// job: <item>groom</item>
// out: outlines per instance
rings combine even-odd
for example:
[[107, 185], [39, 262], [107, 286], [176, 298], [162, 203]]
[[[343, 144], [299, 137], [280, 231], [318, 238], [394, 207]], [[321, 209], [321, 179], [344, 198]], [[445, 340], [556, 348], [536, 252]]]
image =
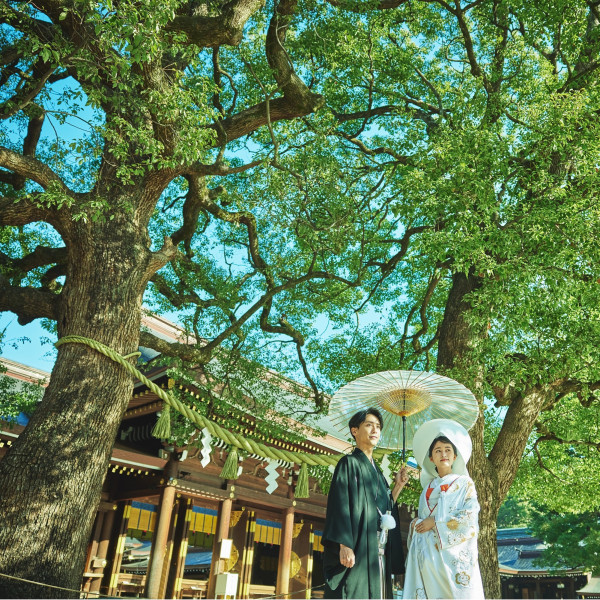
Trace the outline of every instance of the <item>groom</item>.
[[[342, 457], [336, 467], [329, 492], [325, 525], [322, 541], [324, 548], [324, 570], [326, 582], [325, 598], [392, 598], [391, 574], [404, 574], [404, 559], [396, 499], [408, 480], [406, 469], [402, 468], [396, 475], [393, 490], [373, 459], [373, 451], [379, 442], [383, 423], [381, 414], [376, 408], [368, 408], [355, 414], [349, 421], [350, 432], [357, 445], [352, 454]], [[387, 530], [390, 525], [389, 513], [394, 517], [395, 524]]]

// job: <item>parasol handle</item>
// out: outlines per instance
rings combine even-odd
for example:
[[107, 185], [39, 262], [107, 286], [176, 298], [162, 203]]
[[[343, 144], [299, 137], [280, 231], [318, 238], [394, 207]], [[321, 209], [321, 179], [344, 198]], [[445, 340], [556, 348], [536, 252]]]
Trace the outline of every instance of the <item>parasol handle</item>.
[[403, 431], [402, 440], [403, 440], [402, 445], [403, 443], [402, 452], [402, 463], [403, 465], [405, 461], [406, 447], [406, 416], [402, 415], [402, 427]]

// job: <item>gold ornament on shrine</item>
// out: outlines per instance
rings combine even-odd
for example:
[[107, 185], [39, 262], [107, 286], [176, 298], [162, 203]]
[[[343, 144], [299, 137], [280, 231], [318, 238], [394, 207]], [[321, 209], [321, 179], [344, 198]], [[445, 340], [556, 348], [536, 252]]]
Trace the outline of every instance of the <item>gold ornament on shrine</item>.
[[239, 521], [244, 511], [244, 509], [241, 510], [231, 511], [230, 526], [231, 527], [235, 527]]
[[294, 524], [293, 533], [293, 538], [297, 538], [301, 531], [303, 527], [303, 521]]
[[226, 560], [225, 565], [225, 571], [230, 573], [238, 561], [239, 557], [239, 553], [235, 545], [232, 542], [231, 549], [230, 558]]
[[290, 568], [289, 577], [292, 578], [296, 577], [300, 571], [301, 567], [301, 560], [297, 554], [292, 550], [290, 560]]

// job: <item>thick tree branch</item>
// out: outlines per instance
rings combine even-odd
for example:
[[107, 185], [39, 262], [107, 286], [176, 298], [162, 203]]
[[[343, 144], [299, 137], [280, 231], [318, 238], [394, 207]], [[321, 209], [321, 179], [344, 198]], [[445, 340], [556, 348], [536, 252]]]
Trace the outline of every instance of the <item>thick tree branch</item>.
[[332, 113], [340, 123], [357, 120], [367, 120], [372, 117], [390, 115], [404, 112], [404, 107], [396, 105], [384, 105], [386, 106], [370, 107], [365, 110], [348, 113], [343, 113], [333, 110]]
[[188, 306], [193, 305], [203, 310], [212, 306], [219, 306], [219, 301], [214, 298], [204, 300], [197, 294], [193, 290], [181, 291], [174, 289], [172, 284], [165, 279], [164, 277], [157, 273], [150, 280], [153, 284], [158, 292], [162, 295], [176, 308], [180, 309]]
[[542, 409], [549, 399], [556, 392], [548, 387], [537, 387], [526, 392], [512, 401], [508, 408], [501, 430], [488, 458], [498, 477], [499, 497], [503, 498], [508, 492], [516, 474], [531, 431]]
[[8, 270], [15, 273], [20, 273], [24, 274], [32, 270], [46, 265], [59, 264], [65, 264], [67, 256], [67, 250], [65, 247], [57, 248], [45, 246], [37, 246], [35, 250], [29, 254], [19, 259], [13, 259], [6, 255], [0, 252], [0, 264]]
[[40, 281], [41, 284], [44, 289], [48, 289], [49, 291], [54, 292], [59, 290], [61, 286], [56, 280], [60, 277], [66, 276], [67, 272], [67, 265], [63, 263], [60, 263], [51, 267], [41, 276]]
[[545, 50], [538, 41], [537, 36], [529, 34], [526, 26], [522, 18], [517, 17], [519, 25], [519, 30], [524, 39], [542, 56], [552, 65], [554, 74], [558, 74], [557, 58], [561, 52], [561, 23], [558, 24], [553, 47], [551, 51]]
[[388, 10], [397, 8], [411, 1], [409, 0], [380, 0], [375, 4], [371, 2], [362, 2], [359, 0], [354, 0], [350, 1], [346, 0], [327, 0], [327, 2], [333, 6], [352, 12], [363, 14], [375, 10]]
[[583, 37], [580, 54], [574, 67], [563, 87], [559, 91], [564, 92], [570, 90], [582, 89], [586, 87], [590, 81], [588, 76], [600, 67], [600, 15], [597, 2], [587, 2], [588, 8], [587, 24], [586, 31]]
[[394, 271], [398, 264], [404, 257], [408, 251], [410, 242], [413, 236], [426, 231], [438, 231], [442, 229], [442, 224], [439, 224], [433, 227], [431, 226], [419, 226], [407, 228], [402, 237], [403, 238], [390, 240], [390, 242], [401, 247], [388, 261], [371, 260], [367, 262], [366, 266], [374, 266], [379, 267], [383, 275], [387, 276]]
[[0, 225], [9, 226], [20, 226], [35, 222], [44, 221], [54, 224], [58, 223], [56, 215], [53, 210], [42, 207], [31, 201], [23, 199], [16, 201], [12, 198], [0, 197]]
[[189, 42], [201, 47], [217, 47], [221, 45], [228, 45], [237, 46], [241, 41], [245, 24], [252, 15], [263, 6], [265, 0], [232, 0], [222, 6], [219, 16], [210, 16], [206, 15], [207, 5], [199, 2], [191, 15], [178, 15], [166, 26], [166, 30], [185, 34]]
[[489, 82], [485, 73], [481, 68], [476, 57], [475, 48], [468, 24], [465, 18], [465, 11], [460, 9], [459, 4], [455, 10], [445, 2], [438, 0], [438, 3], [456, 17], [463, 39], [465, 49], [470, 67], [470, 71], [473, 76], [477, 78], [481, 77], [484, 85], [485, 89], [489, 91]]
[[549, 473], [552, 477], [556, 479], [563, 484], [569, 484], [569, 482], [559, 477], [549, 468], [545, 464], [539, 448], [539, 442], [544, 440], [544, 438], [538, 438], [534, 444], [533, 449], [537, 459], [538, 465], [541, 469]]
[[74, 196], [58, 175], [42, 162], [34, 158], [20, 154], [8, 148], [0, 147], [0, 167], [4, 168], [37, 183], [46, 190], [53, 185], [54, 191], [62, 193], [73, 198]]
[[344, 278], [325, 271], [310, 271], [302, 276], [288, 280], [283, 283], [270, 288], [244, 313], [233, 322], [232, 325], [224, 330], [207, 345], [207, 349], [212, 350], [220, 345], [223, 341], [236, 332], [255, 314], [277, 295], [287, 290], [295, 288], [302, 284], [312, 280], [323, 279], [340, 282], [352, 287], [354, 283]]
[[[8, 3], [4, 2], [2, 17], [5, 23], [24, 33], [30, 34], [32, 33], [45, 41], [51, 41], [56, 31], [55, 26], [47, 21], [35, 18], [23, 11], [18, 11], [11, 7]], [[53, 13], [58, 17], [63, 2], [57, 2], [50, 0], [38, 0], [36, 3], [36, 9], [49, 15]]]
[[[360, 119], [367, 120], [373, 117], [400, 114], [411, 114], [430, 125], [433, 124], [432, 115], [440, 115], [439, 108], [425, 101], [398, 94], [396, 97], [404, 103], [404, 106], [400, 105], [387, 105], [375, 107], [370, 107], [365, 110], [348, 113], [344, 113], [333, 111], [334, 117], [341, 123]], [[414, 107], [417, 107], [417, 111]]]
[[583, 408], [589, 408], [592, 403], [596, 401], [596, 397], [592, 392], [600, 390], [600, 381], [588, 382], [572, 379], [565, 379], [557, 382], [554, 386], [556, 393], [555, 397], [545, 405], [543, 410], [550, 410], [563, 398], [569, 394], [575, 394]]
[[305, 340], [303, 335], [287, 321], [286, 315], [281, 315], [277, 325], [270, 324], [268, 320], [272, 306], [272, 300], [270, 300], [264, 306], [260, 316], [260, 325], [262, 330], [269, 333], [280, 334], [290, 337], [294, 342], [296, 348], [297, 356], [303, 370], [304, 375], [312, 390], [316, 406], [318, 411], [324, 408], [324, 402], [325, 398], [323, 392], [320, 390], [310, 374], [302, 350]]
[[20, 325], [24, 325], [38, 318], [57, 320], [59, 296], [49, 291], [38, 288], [12, 286], [4, 275], [0, 272], [0, 312], [10, 311], [16, 314]]
[[268, 29], [265, 48], [267, 59], [279, 88], [282, 92], [282, 97], [266, 100], [227, 118], [212, 126], [217, 132], [220, 144], [244, 136], [269, 123], [301, 117], [314, 112], [323, 106], [324, 98], [319, 94], [314, 94], [297, 75], [284, 46], [286, 34], [292, 16], [296, 8], [297, 0], [281, 0], [275, 10]]
[[[172, 242], [176, 245], [183, 241], [187, 256], [190, 258], [194, 255], [191, 246], [191, 241], [197, 227], [199, 215], [204, 209], [203, 204], [206, 195], [210, 201], [211, 195], [206, 188], [204, 177], [200, 180], [197, 176], [189, 175], [185, 178], [188, 182], [188, 192], [186, 195], [182, 212], [183, 222], [182, 227], [171, 235]], [[213, 192], [213, 196], [223, 192], [223, 188], [220, 187]]]
[[153, 275], [169, 262], [174, 259], [177, 253], [177, 248], [173, 243], [171, 237], [165, 236], [163, 245], [161, 249], [152, 253], [146, 272], [146, 280], [149, 281]]
[[[312, 102], [306, 103], [298, 102], [296, 98], [278, 98], [271, 100], [268, 104], [268, 112], [266, 100], [221, 121], [220, 126], [229, 142], [254, 132], [257, 129], [267, 124], [268, 120], [273, 123], [283, 120], [289, 120], [316, 112], [324, 103], [323, 96], [313, 93]], [[219, 127], [214, 125], [210, 127], [219, 132]], [[269, 111], [269, 119], [266, 117]]]
[[268, 286], [273, 285], [273, 279], [267, 264], [261, 256], [259, 246], [259, 239], [256, 220], [253, 214], [247, 211], [229, 212], [223, 209], [214, 202], [207, 196], [201, 197], [200, 195], [198, 201], [201, 207], [214, 216], [222, 221], [245, 226], [248, 237], [248, 244], [252, 267], [261, 272], [266, 279]]
[[29, 75], [22, 75], [22, 81], [23, 85], [17, 86], [18, 91], [3, 102], [0, 106], [0, 119], [8, 119], [27, 107], [40, 92], [44, 87], [55, 69], [47, 63], [40, 60], [34, 67], [33, 72]]
[[406, 165], [410, 164], [410, 157], [408, 156], [399, 154], [393, 149], [387, 146], [384, 146], [376, 148], [370, 148], [363, 142], [355, 137], [338, 131], [339, 136], [356, 146], [363, 154], [370, 156], [376, 156], [384, 154], [388, 155], [394, 158], [394, 162], [398, 164]]
[[420, 338], [428, 333], [429, 327], [429, 321], [427, 315], [427, 309], [436, 288], [443, 275], [443, 271], [437, 269], [431, 276], [425, 293], [422, 302], [418, 305], [413, 306], [407, 319], [405, 329], [403, 333], [403, 337], [406, 341], [408, 332], [408, 326], [417, 307], [419, 311], [421, 326], [414, 334], [410, 336], [411, 342], [415, 356], [423, 352], [423, 348], [420, 342]]
[[[30, 108], [31, 115], [28, 124], [27, 133], [23, 142], [23, 155], [33, 157], [35, 156], [37, 145], [40, 138], [45, 115], [41, 108], [34, 106]], [[10, 185], [17, 191], [23, 189], [27, 180], [25, 176], [12, 173], [6, 173], [3, 180]]]
[[158, 337], [147, 331], [142, 330], [140, 333], [140, 338], [139, 342], [140, 346], [150, 348], [164, 355], [179, 358], [186, 362], [195, 365], [199, 365], [207, 363], [212, 358], [212, 351], [208, 351], [204, 348], [195, 344], [190, 344], [174, 342], [168, 342], [163, 339]]
[[544, 441], [558, 443], [562, 445], [575, 446], [583, 446], [593, 448], [600, 451], [600, 440], [582, 439], [563, 439], [550, 430], [543, 422], [536, 422], [535, 427], [536, 431], [541, 434], [536, 441], [535, 446]]

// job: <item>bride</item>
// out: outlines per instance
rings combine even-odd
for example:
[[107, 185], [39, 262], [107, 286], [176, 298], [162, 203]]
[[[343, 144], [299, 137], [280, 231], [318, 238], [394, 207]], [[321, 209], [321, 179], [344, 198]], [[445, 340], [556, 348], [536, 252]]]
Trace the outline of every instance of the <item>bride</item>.
[[421, 479], [423, 490], [420, 498], [418, 517], [411, 523], [408, 541], [408, 552], [403, 593], [403, 599], [433, 599], [457, 598], [484, 599], [483, 590], [478, 561], [477, 539], [479, 506], [474, 484], [465, 468], [471, 454], [472, 446], [467, 430], [455, 421], [444, 419], [436, 419], [423, 424], [416, 432], [413, 439], [413, 452], [417, 461], [422, 468]]

